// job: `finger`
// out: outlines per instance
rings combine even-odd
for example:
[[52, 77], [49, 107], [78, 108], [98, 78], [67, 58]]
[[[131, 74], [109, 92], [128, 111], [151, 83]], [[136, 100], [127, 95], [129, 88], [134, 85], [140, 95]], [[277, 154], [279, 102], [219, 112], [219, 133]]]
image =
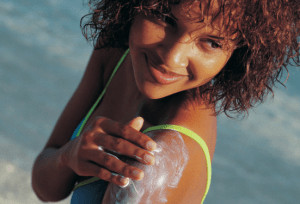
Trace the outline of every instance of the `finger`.
[[113, 120], [107, 119], [103, 120], [100, 120], [102, 121], [96, 123], [100, 129], [109, 135], [113, 135], [119, 137], [121, 137], [135, 144], [139, 145], [139, 146], [148, 150], [151, 151], [155, 150], [156, 146], [156, 144], [151, 138], [144, 134], [136, 130], [129, 125], [120, 123]]
[[127, 123], [127, 124], [133, 128], [138, 131], [140, 131], [143, 125], [144, 121], [145, 120], [141, 117], [137, 117], [133, 119]]
[[133, 158], [145, 164], [151, 165], [154, 164], [155, 159], [153, 155], [150, 152], [143, 149], [121, 138], [115, 137], [114, 137], [110, 135], [101, 134], [101, 136], [97, 137], [97, 135], [94, 139], [94, 143], [98, 145], [103, 147], [106, 150], [108, 150], [115, 153]]
[[111, 172], [108, 170], [90, 162], [86, 162], [83, 166], [78, 174], [78, 175], [83, 176], [90, 176], [97, 177], [101, 179], [106, 181], [111, 182], [122, 187], [127, 186], [129, 183], [129, 178], [115, 173]]
[[101, 166], [106, 168], [108, 170], [116, 173], [123, 176], [128, 177], [135, 180], [140, 180], [142, 179], [144, 175], [143, 171], [133, 166], [131, 166], [125, 163], [116, 157], [116, 156], [111, 154], [97, 149], [97, 150], [92, 151], [88, 152], [90, 153], [90, 158], [92, 158], [91, 162], [92, 161]]

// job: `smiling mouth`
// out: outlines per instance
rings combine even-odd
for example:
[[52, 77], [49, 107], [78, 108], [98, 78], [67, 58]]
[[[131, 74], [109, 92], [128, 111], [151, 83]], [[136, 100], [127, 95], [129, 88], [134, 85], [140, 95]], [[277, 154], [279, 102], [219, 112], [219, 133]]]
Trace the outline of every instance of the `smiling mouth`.
[[148, 59], [147, 55], [145, 55], [146, 61], [148, 65], [150, 72], [155, 81], [161, 84], [170, 84], [178, 81], [183, 78], [188, 77], [189, 77], [189, 75], [177, 74], [179, 73], [172, 72], [166, 69], [162, 66], [154, 64], [151, 60]]

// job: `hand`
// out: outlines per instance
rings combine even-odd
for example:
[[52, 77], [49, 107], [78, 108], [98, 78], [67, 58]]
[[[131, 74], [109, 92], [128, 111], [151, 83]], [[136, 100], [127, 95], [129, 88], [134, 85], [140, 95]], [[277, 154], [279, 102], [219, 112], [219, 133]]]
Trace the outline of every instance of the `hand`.
[[141, 180], [144, 175], [143, 171], [120, 160], [116, 155], [122, 155], [133, 158], [144, 164], [154, 164], [154, 156], [148, 151], [153, 151], [156, 147], [156, 143], [146, 135], [140, 132], [144, 122], [143, 118], [139, 117], [133, 119], [127, 124], [120, 123], [107, 118], [102, 117], [96, 119], [92, 125], [79, 137], [69, 143], [62, 154], [63, 162], [77, 174], [80, 176], [93, 176], [116, 184], [120, 186], [124, 186], [128, 184], [130, 178], [136, 180]]

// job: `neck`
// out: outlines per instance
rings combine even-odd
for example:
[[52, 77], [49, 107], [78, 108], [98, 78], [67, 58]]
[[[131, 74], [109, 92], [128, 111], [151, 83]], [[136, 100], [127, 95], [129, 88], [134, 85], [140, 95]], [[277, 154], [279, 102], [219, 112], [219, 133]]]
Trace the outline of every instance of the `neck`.
[[148, 99], [143, 101], [140, 105], [139, 111], [139, 115], [145, 119], [149, 124], [154, 125], [162, 124], [171, 119], [175, 116], [180, 106], [181, 108], [184, 103], [184, 93], [178, 93], [164, 98], [158, 99], [152, 100], [154, 99]]

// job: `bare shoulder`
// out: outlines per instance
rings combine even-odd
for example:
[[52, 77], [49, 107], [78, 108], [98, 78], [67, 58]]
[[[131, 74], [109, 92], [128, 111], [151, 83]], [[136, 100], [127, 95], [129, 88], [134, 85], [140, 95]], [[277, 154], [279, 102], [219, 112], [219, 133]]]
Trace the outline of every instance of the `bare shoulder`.
[[[185, 131], [180, 132], [182, 138], [184, 142], [185, 147], [188, 151], [188, 160], [178, 186], [171, 197], [169, 199], [170, 203], [201, 203], [201, 201], [208, 189], [210, 184], [211, 172], [211, 162], [214, 154], [217, 134], [217, 122], [214, 109], [204, 104], [200, 104], [196, 102], [189, 102], [179, 108], [174, 116], [167, 121], [168, 124], [173, 124], [183, 128], [188, 131]], [[182, 156], [179, 152], [179, 157]]]
[[[173, 117], [168, 119], [167, 122], [169, 124], [173, 124], [177, 125], [182, 126], [196, 133], [207, 144], [211, 158], [213, 158], [216, 143], [217, 131], [217, 121], [214, 109], [213, 107], [210, 107], [204, 104], [200, 104], [196, 102], [191, 101], [186, 103], [180, 107], [178, 109]], [[196, 149], [194, 145], [198, 146], [195, 141], [189, 137], [185, 137], [185, 141], [187, 145], [191, 145], [192, 149]]]
[[[174, 115], [165, 122], [176, 126], [180, 129], [175, 129], [179, 135], [178, 138], [182, 138], [183, 143], [181, 146], [186, 149], [187, 155], [182, 153], [182, 150], [174, 145], [169, 140], [173, 140], [174, 137], [169, 137], [170, 133], [166, 132], [160, 133], [158, 142], [163, 141], [168, 144], [166, 151], [170, 151], [174, 148], [180, 150], [173, 152], [176, 156], [177, 160], [182, 160], [187, 157], [188, 159], [177, 187], [169, 194], [168, 202], [173, 203], [200, 203], [210, 185], [211, 169], [211, 162], [214, 154], [217, 134], [217, 123], [214, 108], [197, 102], [189, 101], [178, 108]], [[153, 134], [158, 134], [157, 132]]]
[[[132, 163], [144, 171], [145, 175], [144, 179], [140, 181], [131, 181], [129, 186], [123, 188], [110, 184], [106, 193], [103, 203], [117, 203], [122, 200], [125, 203], [149, 203], [150, 200], [153, 203], [187, 203], [196, 204], [200, 203], [206, 191], [208, 178], [208, 164], [210, 165], [211, 161], [207, 162], [207, 158], [202, 147], [190, 136], [175, 130], [164, 129], [147, 132], [146, 134], [153, 138], [157, 143], [157, 150], [153, 152], [155, 159], [155, 164], [151, 166], [147, 166], [134, 162]], [[178, 119], [174, 118], [168, 122], [193, 131], [203, 140], [205, 144], [209, 141], [214, 141], [208, 137], [215, 137], [215, 135], [203, 135], [206, 134], [214, 134], [214, 130], [208, 131], [203, 131], [198, 127], [207, 128], [209, 124], [213, 130], [214, 123], [213, 118], [209, 119], [202, 119], [207, 122], [203, 125], [191, 122], [187, 122], [192, 118], [188, 118], [188, 112], [179, 114], [187, 119]], [[208, 149], [213, 154], [213, 143]], [[201, 117], [208, 117], [209, 113], [203, 114]]]
[[[189, 161], [186, 167], [178, 189], [179, 191], [186, 192], [182, 195], [186, 195], [190, 199], [191, 199], [190, 203], [199, 203], [200, 198], [202, 199], [208, 189], [210, 183], [211, 169], [211, 162], [214, 154], [216, 142], [217, 134], [217, 122], [215, 113], [214, 108], [194, 101], [190, 101], [183, 106], [178, 109], [177, 113], [173, 117], [169, 119], [168, 123], [178, 125], [188, 129], [195, 133], [194, 138], [189, 134], [182, 134], [183, 139], [187, 148], [189, 151]], [[180, 198], [179, 196], [178, 198], [174, 197], [179, 200]], [[176, 200], [173, 201], [176, 203]]]
[[[206, 142], [200, 136], [190, 129], [188, 129], [182, 125], [178, 126], [170, 126], [171, 129], [153, 131], [148, 133], [158, 144], [158, 150], [154, 153], [156, 161], [154, 166], [146, 167], [145, 173], [152, 173], [152, 177], [154, 174], [156, 178], [150, 178], [156, 183], [161, 184], [165, 180], [164, 187], [161, 191], [165, 190], [165, 200], [168, 203], [187, 203], [196, 204], [200, 203], [205, 193], [208, 183], [208, 178], [210, 174], [208, 167], [211, 168], [211, 162], [210, 155], [207, 150]], [[201, 145], [195, 140], [196, 138], [202, 141]], [[162, 199], [158, 203], [163, 203]], [[161, 195], [159, 198], [163, 198]], [[207, 158], [207, 153], [209, 154]]]

